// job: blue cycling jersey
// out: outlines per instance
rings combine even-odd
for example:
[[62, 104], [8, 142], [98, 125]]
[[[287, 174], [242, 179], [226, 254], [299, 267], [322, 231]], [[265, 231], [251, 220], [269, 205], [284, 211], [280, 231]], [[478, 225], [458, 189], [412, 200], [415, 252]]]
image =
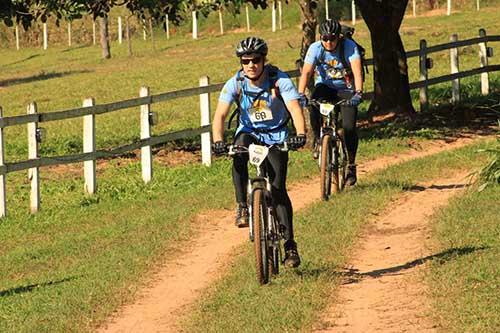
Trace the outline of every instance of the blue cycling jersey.
[[[236, 134], [243, 132], [252, 134], [260, 141], [270, 145], [284, 142], [288, 135], [288, 131], [285, 125], [288, 120], [288, 113], [285, 104], [294, 99], [299, 99], [300, 97], [292, 81], [287, 74], [277, 69], [275, 82], [283, 101], [278, 96], [270, 79], [264, 80], [260, 87], [252, 85], [250, 80], [238, 73], [226, 82], [220, 94], [219, 101], [232, 104], [238, 97], [241, 109], [240, 119]], [[264, 75], [269, 76], [269, 67], [266, 65]]]
[[[339, 53], [339, 49], [338, 45], [333, 52], [327, 51], [322, 45], [321, 41], [314, 42], [316, 43], [311, 44], [307, 52], [304, 62], [313, 65], [315, 68], [316, 79], [315, 80], [315, 85], [320, 84], [324, 84], [334, 89], [338, 90], [347, 88], [343, 73], [344, 67]], [[349, 62], [356, 59], [360, 59], [360, 55], [356, 43], [349, 39], [343, 40], [344, 46], [344, 59]]]

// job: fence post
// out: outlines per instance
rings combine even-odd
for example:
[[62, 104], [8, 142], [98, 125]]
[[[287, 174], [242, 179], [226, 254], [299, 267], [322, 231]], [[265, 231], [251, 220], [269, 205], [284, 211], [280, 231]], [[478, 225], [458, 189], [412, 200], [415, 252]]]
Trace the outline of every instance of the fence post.
[[93, 45], [96, 45], [96, 24], [95, 20], [92, 21], [93, 41]]
[[18, 50], [20, 49], [19, 34], [19, 28], [17, 24], [16, 23], [15, 30], [16, 45], [16, 49]]
[[356, 1], [352, 0], [351, 6], [352, 18], [352, 25], [355, 25], [356, 23], [356, 9], [355, 2]]
[[[83, 153], [94, 153], [96, 148], [95, 143], [95, 117], [94, 113], [89, 115], [83, 116]], [[86, 193], [90, 194], [94, 194], [96, 191], [96, 163], [95, 156], [92, 160], [84, 161], [84, 189]], [[86, 98], [83, 103], [83, 107], [90, 107], [95, 105], [95, 101], [94, 98]]]
[[222, 36], [224, 33], [223, 24], [222, 11], [220, 6], [218, 11], [219, 15], [219, 19], [220, 27], [220, 32]]
[[122, 19], [120, 15], [118, 18], [118, 38], [119, 44], [122, 44], [123, 35], [122, 32], [123, 31], [122, 28]]
[[[450, 58], [451, 70], [451, 74], [458, 73], [459, 71], [459, 59], [458, 50], [456, 47], [450, 49]], [[460, 80], [457, 78], [452, 81], [452, 102], [457, 104], [460, 100]], [[454, 43], [458, 41], [458, 36], [457, 34], [453, 34], [450, 39], [451, 42]]]
[[272, 5], [272, 32], [276, 32], [276, 2], [277, 1], [273, 0]]
[[[488, 66], [488, 60], [487, 47], [486, 42], [481, 42], [483, 43], [479, 43], [480, 53], [479, 51], [480, 59], [480, 63], [481, 63], [480, 67], [484, 67]], [[487, 72], [483, 72], [485, 73], [481, 73], [481, 92], [483, 96], [490, 94], [489, 93], [489, 73]], [[486, 37], [486, 32], [484, 29], [480, 29], [479, 32], [479, 36], [482, 37]]]
[[47, 23], [43, 23], [43, 49], [46, 50], [47, 50], [48, 46], [48, 38]]
[[[28, 177], [30, 181], [31, 185], [30, 196], [30, 212], [35, 213], [39, 211], [40, 207], [40, 201], [39, 178], [39, 171], [38, 167], [28, 168]], [[28, 158], [33, 161], [39, 157], [39, 143], [37, 139], [38, 123], [35, 121], [27, 124], [28, 134]], [[29, 114], [37, 114], [37, 106], [35, 102], [33, 102], [28, 105], [27, 112]]]
[[327, 21], [329, 18], [329, 5], [328, 0], [325, 0], [325, 15]]
[[480, 9], [480, 0], [477, 0], [476, 3], [476, 7], [478, 12]]
[[[5, 217], [7, 213], [6, 202], [6, 174], [4, 175], [0, 175], [0, 218]], [[4, 166], [4, 145], [3, 132], [3, 128], [0, 128], [0, 166]], [[4, 118], [3, 117], [3, 111], [1, 107], [0, 108], [0, 119]]]
[[250, 25], [249, 10], [248, 5], [245, 5], [246, 16], [247, 32], [250, 32]]
[[146, 23], [145, 19], [142, 19], [143, 36], [143, 40], [147, 40], [147, 32]]
[[193, 39], [197, 39], [198, 35], [197, 34], [197, 13], [196, 11], [192, 11], [192, 21], [193, 19], [192, 26], [192, 37]]
[[447, 15], [450, 16], [451, 14], [451, 0], [447, 0]]
[[72, 47], [72, 24], [70, 20], [68, 23], [68, 46]]
[[[152, 153], [151, 146], [145, 146], [141, 148], [141, 161], [142, 177], [144, 182], [148, 183], [151, 181], [153, 173], [152, 164]], [[144, 139], [149, 139], [151, 135], [151, 124], [150, 120], [151, 106], [150, 104], [145, 104], [140, 106], [140, 136], [141, 140]], [[150, 95], [149, 87], [141, 87], [140, 92], [140, 97], [145, 97]]]
[[[207, 166], [211, 166], [211, 140], [210, 131], [201, 134], [202, 163]], [[201, 122], [201, 126], [210, 125], [210, 93], [205, 93], [200, 95], [200, 102]], [[210, 81], [208, 76], [202, 76], [199, 81], [201, 87], [208, 86]]]
[[282, 30], [282, 1], [278, 1], [278, 15], [279, 21], [278, 19], [279, 23], [279, 30]]
[[416, 0], [412, 0], [413, 18], [414, 17], [416, 17]]
[[420, 111], [428, 111], [428, 90], [427, 81], [428, 77], [427, 64], [427, 46], [425, 40], [420, 40], [419, 64], [420, 72], [420, 81], [424, 81], [424, 86], [420, 88]]

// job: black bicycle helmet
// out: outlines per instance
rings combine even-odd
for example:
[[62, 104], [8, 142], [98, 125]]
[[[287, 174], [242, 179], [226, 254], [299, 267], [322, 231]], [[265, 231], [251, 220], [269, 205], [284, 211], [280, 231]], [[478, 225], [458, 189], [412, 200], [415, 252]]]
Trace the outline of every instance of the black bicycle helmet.
[[266, 43], [263, 39], [256, 37], [249, 37], [239, 42], [236, 49], [236, 53], [237, 57], [241, 57], [244, 55], [255, 54], [260, 54], [266, 56], [268, 52], [268, 48]]
[[341, 32], [341, 25], [337, 20], [333, 19], [328, 19], [321, 24], [319, 30], [321, 36], [330, 35], [334, 35], [339, 36]]

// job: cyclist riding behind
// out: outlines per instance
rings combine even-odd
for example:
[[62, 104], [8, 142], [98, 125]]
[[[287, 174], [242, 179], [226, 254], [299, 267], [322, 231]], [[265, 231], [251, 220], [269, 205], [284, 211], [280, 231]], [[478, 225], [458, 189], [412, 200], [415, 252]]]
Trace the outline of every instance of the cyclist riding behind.
[[[356, 129], [357, 107], [362, 99], [363, 83], [361, 57], [355, 42], [347, 38], [341, 38], [341, 25], [336, 19], [329, 19], [322, 23], [319, 29], [321, 40], [311, 44], [305, 57], [299, 84], [298, 90], [301, 95], [301, 104], [307, 104], [307, 100], [304, 94], [308, 82], [314, 71], [316, 75], [314, 91], [311, 98], [315, 100], [325, 100], [333, 103], [340, 100], [338, 92], [349, 92], [353, 95], [348, 102], [341, 105], [341, 111], [342, 125], [349, 163], [346, 178], [346, 185], [351, 186], [355, 184], [357, 180], [355, 160], [358, 146], [358, 137]], [[314, 158], [318, 158], [320, 139], [321, 116], [317, 105], [310, 105], [310, 121], [314, 136], [313, 151]], [[344, 60], [350, 64], [343, 64]], [[343, 49], [343, 58], [340, 53]]]
[[[287, 74], [266, 62], [268, 47], [264, 40], [256, 37], [248, 37], [240, 42], [236, 49], [236, 55], [240, 60], [241, 70], [226, 82], [221, 92], [213, 121], [213, 149], [216, 154], [224, 154], [227, 149], [224, 139], [224, 123], [233, 102], [237, 104], [239, 111], [238, 117], [239, 121], [233, 144], [247, 147], [252, 143], [270, 145], [283, 143], [287, 140], [288, 134], [287, 122], [290, 113], [297, 135], [288, 139], [289, 144], [292, 148], [300, 148], [306, 144], [306, 132], [303, 112], [299, 102], [300, 97], [293, 83]], [[286, 189], [286, 182], [288, 159], [288, 152], [277, 149], [271, 149], [268, 156], [268, 168], [270, 180], [272, 187], [271, 191], [276, 210], [279, 223], [284, 228], [285, 248], [285, 265], [289, 267], [297, 267], [300, 263], [300, 259], [294, 239], [292, 205]], [[248, 162], [248, 155], [242, 154], [235, 154], [233, 158], [232, 174], [237, 204], [236, 221], [236, 227], [248, 227], [249, 217], [247, 202]]]

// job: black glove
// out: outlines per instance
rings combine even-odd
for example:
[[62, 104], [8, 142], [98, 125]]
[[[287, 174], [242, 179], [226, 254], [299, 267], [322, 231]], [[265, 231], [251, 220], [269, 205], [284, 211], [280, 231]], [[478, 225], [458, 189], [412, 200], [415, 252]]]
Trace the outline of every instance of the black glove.
[[212, 147], [215, 155], [222, 155], [228, 152], [227, 148], [226, 143], [223, 141], [218, 141], [214, 143]]
[[359, 105], [361, 103], [362, 99], [362, 92], [360, 91], [356, 91], [356, 92], [352, 97], [348, 104], [351, 106], [355, 107]]
[[302, 93], [298, 94], [300, 95], [299, 102], [300, 105], [303, 109], [307, 107], [308, 105], [308, 99], [306, 95]]
[[288, 144], [291, 149], [298, 149], [303, 147], [306, 143], [306, 135], [304, 134], [299, 134], [299, 135], [291, 137], [288, 140]]

